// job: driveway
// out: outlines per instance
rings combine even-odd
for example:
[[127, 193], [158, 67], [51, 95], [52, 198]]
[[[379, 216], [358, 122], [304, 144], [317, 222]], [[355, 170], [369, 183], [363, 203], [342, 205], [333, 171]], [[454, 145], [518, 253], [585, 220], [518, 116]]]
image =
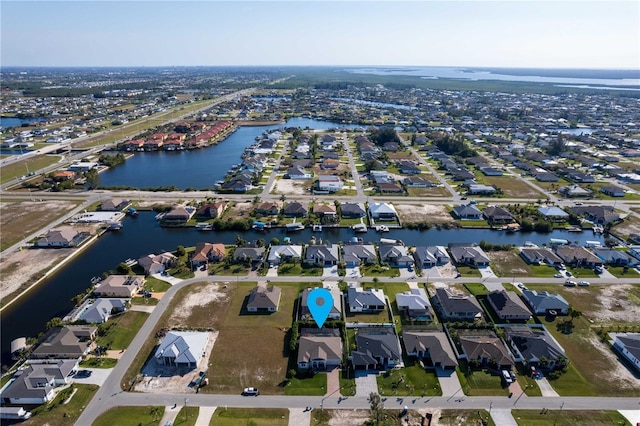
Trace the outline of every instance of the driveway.
[[407, 267], [401, 267], [399, 268], [398, 268], [400, 275], [398, 275], [402, 278], [406, 278], [409, 279], [416, 276], [416, 273], [412, 266], [412, 271], [409, 271]]
[[164, 413], [162, 418], [160, 421], [159, 425], [166, 425], [167, 423], [172, 424], [176, 423], [176, 419], [181, 408], [182, 407], [176, 406], [166, 406], [164, 410]]
[[353, 277], [361, 277], [359, 265], [358, 267], [350, 268], [346, 268], [346, 278]]
[[289, 408], [289, 415], [288, 426], [305, 426], [310, 425], [311, 421], [311, 411], [306, 409], [294, 408]]
[[269, 267], [269, 268], [266, 274], [267, 277], [277, 277], [278, 275], [278, 267], [276, 266], [272, 266], [274, 267]]
[[483, 278], [497, 278], [497, 277], [490, 267], [486, 267], [482, 268], [478, 268]]
[[331, 265], [329, 266], [324, 266], [323, 269], [323, 277], [338, 277], [338, 269], [337, 265]]
[[461, 385], [455, 370], [445, 370], [441, 368], [436, 368], [436, 372], [442, 392], [442, 397], [449, 397], [455, 395], [463, 396], [461, 389]]
[[545, 397], [559, 397], [558, 393], [554, 390], [550, 384], [547, 379], [540, 374], [539, 378], [535, 380], [537, 381], [536, 382], [541, 391], [542, 396]]
[[489, 292], [494, 291], [500, 291], [504, 290], [504, 287], [499, 279], [495, 280], [496, 279], [486, 279], [488, 280], [483, 280], [482, 282]]
[[427, 278], [427, 282], [432, 278], [438, 278], [442, 277], [441, 273], [437, 267], [432, 267], [430, 268], [426, 268], [421, 271], [421, 276]]
[[176, 278], [169, 275], [163, 275], [160, 273], [155, 273], [157, 274], [152, 274], [151, 276], [159, 280], [164, 281], [172, 285], [175, 285], [183, 281], [181, 280], [183, 279]]
[[377, 382], [377, 372], [356, 371], [356, 397], [364, 397], [368, 398], [371, 392], [378, 393]]
[[514, 418], [511, 413], [511, 410], [505, 409], [493, 409], [490, 414], [493, 420], [496, 425], [505, 426], [518, 426]]
[[100, 386], [102, 386], [105, 381], [113, 369], [113, 368], [106, 369], [100, 368], [83, 368], [79, 368], [88, 370], [92, 372], [91, 376], [84, 378], [77, 378], [73, 377], [73, 382], [83, 384], [94, 384]]
[[209, 425], [210, 423], [211, 418], [213, 415], [217, 407], [201, 406], [200, 405], [198, 417], [196, 421], [196, 425]]

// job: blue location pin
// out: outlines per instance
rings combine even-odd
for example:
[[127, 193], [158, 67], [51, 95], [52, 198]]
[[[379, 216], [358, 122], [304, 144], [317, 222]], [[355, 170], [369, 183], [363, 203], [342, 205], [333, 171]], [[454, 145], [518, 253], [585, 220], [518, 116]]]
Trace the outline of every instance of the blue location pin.
[[312, 317], [320, 329], [322, 327], [330, 312], [333, 306], [333, 297], [329, 290], [322, 288], [316, 288], [308, 294], [307, 303]]

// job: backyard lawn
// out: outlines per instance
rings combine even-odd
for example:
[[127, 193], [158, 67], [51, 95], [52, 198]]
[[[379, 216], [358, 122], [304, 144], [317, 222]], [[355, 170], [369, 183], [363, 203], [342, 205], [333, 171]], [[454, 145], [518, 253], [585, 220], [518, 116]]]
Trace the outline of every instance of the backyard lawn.
[[112, 408], [100, 415], [93, 424], [93, 426], [111, 426], [115, 425], [122, 426], [144, 426], [151, 425], [156, 426], [163, 415], [164, 411], [164, 407], [157, 406], [137, 407], [124, 407], [120, 407]]
[[465, 394], [469, 396], [490, 396], [494, 395], [501, 396], [506, 396], [509, 392], [508, 388], [503, 387], [502, 380], [499, 375], [493, 375], [485, 370], [477, 370], [469, 369], [467, 364], [464, 360], [460, 360], [460, 365], [456, 369], [460, 383]]
[[[80, 415], [85, 407], [93, 397], [99, 386], [91, 385], [74, 384], [72, 387], [60, 392], [56, 398], [50, 403], [31, 410], [33, 415], [30, 419], [18, 424], [28, 426], [38, 426], [42, 425], [57, 426], [64, 426], [74, 424], [76, 420]], [[78, 390], [67, 404], [63, 404], [63, 401], [67, 399], [73, 391], [74, 388]]]
[[229, 408], [219, 407], [215, 412], [211, 419], [210, 425], [221, 426], [244, 426], [248, 425], [257, 426], [279, 426], [284, 424], [288, 424], [289, 409], [279, 409], [265, 408], [259, 409], [237, 408]]
[[391, 370], [387, 372], [379, 374], [377, 377], [378, 388], [380, 395], [387, 396], [439, 396], [443, 393], [440, 388], [439, 382], [434, 372], [428, 371], [410, 361], [405, 364], [405, 368]]
[[99, 332], [95, 342], [100, 346], [105, 346], [112, 350], [126, 349], [146, 320], [149, 314], [145, 312], [132, 311], [128, 311], [123, 314], [111, 319], [106, 323], [100, 326], [104, 331], [104, 335]]

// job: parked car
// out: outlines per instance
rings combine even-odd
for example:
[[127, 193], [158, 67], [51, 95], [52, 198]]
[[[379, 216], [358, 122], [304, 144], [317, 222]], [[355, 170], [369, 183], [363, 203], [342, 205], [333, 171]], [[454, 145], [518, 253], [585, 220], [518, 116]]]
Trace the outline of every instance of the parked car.
[[511, 384], [513, 381], [510, 374], [508, 370], [502, 370], [501, 373], [503, 378], [507, 384]]
[[567, 277], [569, 278], [573, 276], [571, 272], [567, 271], [565, 271], [566, 278]]
[[252, 387], [248, 387], [243, 390], [242, 395], [247, 396], [258, 396], [259, 394], [259, 390], [256, 388]]
[[564, 286], [570, 287], [574, 287], [578, 284], [574, 281], [570, 280], [566, 280], [564, 284]]
[[87, 378], [91, 376], [92, 372], [93, 371], [87, 370], [79, 370], [75, 375], [74, 377], [79, 378]]
[[559, 273], [556, 273], [554, 276], [554, 278], [564, 278], [564, 275]]
[[603, 272], [603, 268], [600, 266], [596, 266], [594, 269], [594, 271], [598, 274], [602, 274]]
[[580, 286], [587, 287], [585, 286], [590, 286], [590, 283], [587, 281], [581, 281], [577, 284]]

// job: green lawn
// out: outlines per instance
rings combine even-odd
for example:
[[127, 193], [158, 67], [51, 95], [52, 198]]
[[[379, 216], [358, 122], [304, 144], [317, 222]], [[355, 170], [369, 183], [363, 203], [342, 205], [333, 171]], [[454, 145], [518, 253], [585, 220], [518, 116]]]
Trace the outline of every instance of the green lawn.
[[209, 275], [234, 275], [247, 276], [251, 268], [241, 263], [225, 265], [225, 262], [218, 262], [216, 263], [210, 263], [208, 267], [208, 271]]
[[457, 269], [460, 274], [464, 277], [481, 277], [481, 273], [480, 272], [477, 268], [473, 268], [468, 266], [456, 266]]
[[368, 277], [373, 276], [373, 277], [377, 276], [386, 277], [396, 277], [400, 275], [398, 268], [394, 268], [377, 264], [372, 265], [365, 265], [360, 267], [361, 275]]
[[327, 375], [324, 373], [317, 373], [310, 377], [294, 377], [289, 379], [285, 387], [285, 395], [323, 396], [326, 392], [327, 386]]
[[0, 175], [0, 183], [4, 183], [27, 174], [27, 170], [30, 172], [35, 172], [58, 162], [61, 157], [57, 155], [39, 155], [28, 159], [19, 161], [2, 167]]
[[195, 426], [199, 413], [199, 407], [195, 406], [183, 406], [180, 410], [177, 416], [171, 426]]
[[487, 221], [485, 220], [461, 220], [458, 222], [462, 228], [488, 228], [490, 227]]
[[288, 424], [289, 409], [259, 409], [237, 408], [229, 408], [219, 407], [215, 412], [211, 419], [210, 425], [221, 426], [279, 426]]
[[557, 272], [556, 268], [545, 265], [528, 265], [529, 269], [531, 272], [530, 276], [536, 277], [540, 277], [549, 278], [554, 276]]
[[593, 269], [589, 268], [575, 268], [567, 266], [567, 270], [572, 273], [572, 275], [576, 278], [595, 278], [599, 277], [599, 275], [595, 273]]
[[483, 284], [479, 283], [466, 283], [468, 284], [464, 284], [464, 286], [471, 294], [475, 296], [484, 295], [488, 294], [488, 290], [487, 289]]
[[147, 277], [144, 287], [147, 291], [152, 292], [166, 292], [170, 287], [171, 289], [171, 284], [165, 281], [160, 280], [154, 277]]
[[284, 263], [279, 265], [278, 270], [278, 275], [288, 276], [322, 276], [322, 268], [318, 267], [307, 267], [297, 263], [296, 264], [288, 263]]
[[[31, 411], [33, 415], [30, 419], [18, 424], [28, 426], [39, 426], [43, 425], [56, 426], [65, 426], [74, 424], [76, 420], [97, 391], [99, 386], [93, 385], [74, 384], [72, 387], [60, 392], [56, 398], [48, 404], [42, 405]], [[78, 389], [67, 405], [62, 402], [67, 399], [73, 391], [73, 389]]]
[[114, 368], [117, 362], [117, 359], [105, 357], [91, 357], [93, 358], [88, 358], [82, 361], [79, 365], [84, 368]]
[[380, 395], [389, 396], [438, 396], [442, 395], [439, 382], [434, 372], [427, 372], [417, 364], [410, 361], [404, 365], [411, 365], [401, 369], [394, 369], [378, 375], [377, 378], [378, 388]]
[[154, 298], [136, 297], [132, 297], [134, 298], [131, 298], [131, 304], [134, 305], [145, 305], [154, 306], [158, 304], [159, 300], [160, 299]]
[[607, 269], [611, 274], [618, 278], [640, 278], [640, 277], [634, 268], [627, 268], [626, 271], [624, 267], [618, 267], [608, 266]]
[[537, 383], [534, 379], [531, 379], [529, 375], [525, 375], [528, 373], [525, 367], [519, 364], [518, 373], [516, 376], [517, 380], [521, 387], [525, 392], [527, 396], [542, 396], [541, 391]]
[[514, 418], [519, 426], [545, 426], [553, 424], [560, 426], [588, 425], [592, 426], [601, 425], [605, 426], [614, 425], [631, 425], [626, 418], [616, 411], [606, 411], [602, 410], [596, 411], [588, 411], [566, 410], [548, 410], [544, 412], [541, 410], [519, 410], [515, 409], [511, 411]]
[[487, 426], [496, 426], [493, 420], [490, 416], [488, 410], [442, 410], [437, 424], [449, 426], [457, 426], [461, 425], [468, 426], [479, 426], [483, 424], [480, 418], [485, 421]]
[[111, 409], [105, 412], [98, 417], [92, 426], [111, 426], [115, 425], [122, 426], [137, 426], [158, 425], [159, 421], [162, 417], [164, 412], [164, 407], [157, 406], [137, 407], [127, 407], [120, 406]]
[[104, 334], [97, 337], [96, 341], [98, 345], [107, 347], [113, 350], [126, 349], [150, 314], [136, 311], [128, 311], [121, 315], [111, 319], [106, 323], [100, 326], [105, 330]]
[[345, 377], [344, 370], [340, 375], [339, 381], [340, 389], [340, 394], [344, 396], [354, 396], [356, 391], [355, 378], [349, 378]]
[[471, 396], [490, 396], [495, 395], [499, 396], [508, 395], [509, 389], [502, 386], [502, 378], [498, 375], [492, 375], [485, 370], [475, 370], [469, 369], [467, 364], [464, 360], [460, 360], [460, 365], [456, 368], [456, 372], [460, 381], [460, 383], [465, 394]]

